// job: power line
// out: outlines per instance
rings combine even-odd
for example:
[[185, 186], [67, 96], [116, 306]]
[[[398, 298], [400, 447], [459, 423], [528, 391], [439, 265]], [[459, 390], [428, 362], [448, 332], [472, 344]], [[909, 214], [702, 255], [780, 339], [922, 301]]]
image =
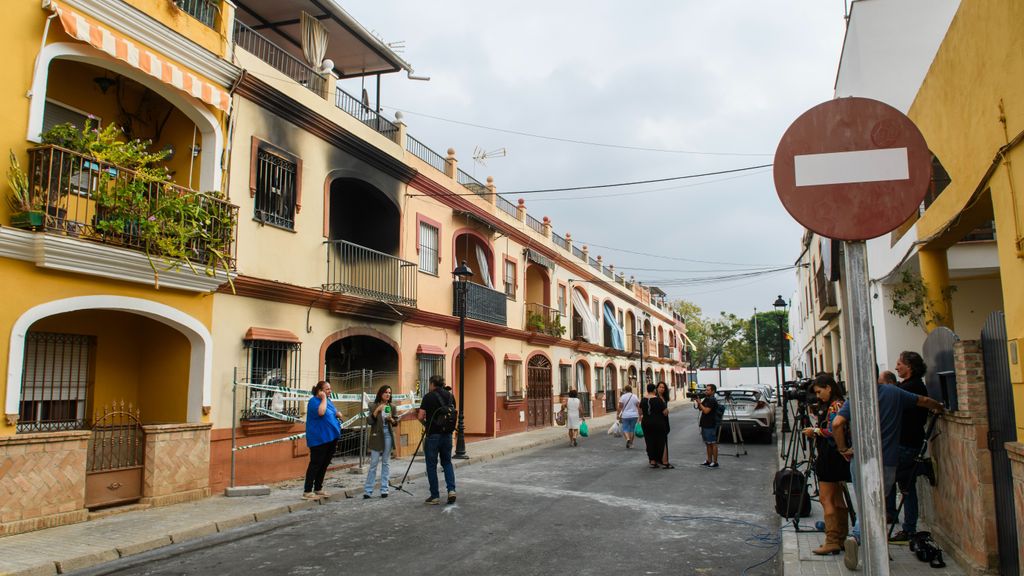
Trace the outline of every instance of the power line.
[[574, 243], [588, 246], [601, 248], [630, 254], [677, 261], [696, 263], [720, 265], [733, 266], [768, 267], [773, 265], [768, 265], [745, 263], [737, 263], [701, 260], [678, 257], [661, 255], [612, 247], [574, 239]]
[[761, 157], [772, 156], [774, 154], [760, 153], [713, 152], [657, 148], [604, 143], [560, 137], [537, 134], [521, 131], [494, 127], [441, 117], [400, 108], [381, 107], [385, 108], [400, 111], [404, 114], [410, 114], [445, 122], [481, 129], [546, 140], [575, 144], [617, 149], [677, 154], [716, 156], [739, 156], [750, 157], [757, 156]]
[[572, 201], [588, 199], [597, 199], [615, 197], [636, 196], [659, 192], [678, 190], [695, 187], [753, 176], [762, 173], [753, 171], [732, 176], [684, 185], [675, 186], [630, 192], [620, 192], [587, 196], [548, 197], [536, 198], [531, 200], [532, 203], [541, 202], [549, 202]]

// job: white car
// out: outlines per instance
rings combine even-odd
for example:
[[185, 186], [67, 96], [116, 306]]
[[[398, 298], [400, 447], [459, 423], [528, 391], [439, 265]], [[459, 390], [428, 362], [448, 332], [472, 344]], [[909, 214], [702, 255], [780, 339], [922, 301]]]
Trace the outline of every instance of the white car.
[[775, 409], [766, 392], [760, 385], [750, 385], [719, 389], [716, 393], [716, 400], [725, 407], [719, 437], [721, 438], [725, 432], [729, 432], [731, 438], [732, 422], [736, 423], [745, 441], [759, 439], [764, 443], [771, 443], [775, 422]]

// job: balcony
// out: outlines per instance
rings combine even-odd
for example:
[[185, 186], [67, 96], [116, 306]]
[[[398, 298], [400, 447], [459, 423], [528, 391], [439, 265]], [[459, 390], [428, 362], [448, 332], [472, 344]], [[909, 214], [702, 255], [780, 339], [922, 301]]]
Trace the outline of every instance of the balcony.
[[164, 258], [177, 264], [234, 270], [238, 207], [211, 194], [198, 192], [166, 181], [155, 181], [131, 170], [53, 145], [30, 148], [28, 170], [29, 186], [45, 206], [41, 208], [36, 228], [61, 235], [142, 252], [151, 258]]
[[835, 285], [835, 283], [826, 279], [823, 266], [818, 266], [816, 270], [814, 281], [815, 293], [818, 305], [818, 318], [825, 321], [829, 320], [837, 315], [839, 311]]
[[[507, 298], [504, 292], [491, 289], [473, 282], [466, 282], [467, 293], [466, 298], [466, 317], [499, 325], [507, 325]], [[453, 315], [460, 316], [459, 295], [459, 281], [453, 281]]]
[[236, 46], [245, 50], [322, 98], [326, 96], [326, 78], [300, 60], [236, 19], [234, 23], [234, 38]]
[[343, 240], [327, 241], [327, 280], [324, 285], [325, 291], [348, 294], [371, 300], [416, 307], [416, 281], [417, 265], [388, 254], [374, 250]]
[[537, 303], [527, 303], [526, 307], [525, 330], [545, 334], [556, 337], [560, 337], [564, 336], [566, 329], [562, 322], [562, 316], [557, 309], [553, 308]]
[[173, 3], [181, 10], [210, 28], [216, 30], [216, 22], [220, 9], [219, 4], [219, 0], [173, 0]]

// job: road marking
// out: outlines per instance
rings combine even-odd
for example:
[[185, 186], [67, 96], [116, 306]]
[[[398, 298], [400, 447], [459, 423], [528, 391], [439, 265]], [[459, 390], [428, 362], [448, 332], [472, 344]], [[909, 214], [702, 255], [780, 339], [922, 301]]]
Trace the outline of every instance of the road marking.
[[839, 184], [848, 184], [909, 179], [909, 168], [908, 151], [906, 147], [895, 148], [801, 155], [794, 156], [795, 186], [809, 186]]

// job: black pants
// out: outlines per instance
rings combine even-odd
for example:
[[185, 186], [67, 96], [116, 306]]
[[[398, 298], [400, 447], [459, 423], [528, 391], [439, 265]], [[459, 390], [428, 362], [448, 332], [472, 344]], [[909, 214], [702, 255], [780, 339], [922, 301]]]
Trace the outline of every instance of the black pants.
[[310, 461], [306, 473], [304, 487], [304, 493], [322, 490], [325, 475], [336, 449], [336, 440], [308, 448], [310, 451]]

